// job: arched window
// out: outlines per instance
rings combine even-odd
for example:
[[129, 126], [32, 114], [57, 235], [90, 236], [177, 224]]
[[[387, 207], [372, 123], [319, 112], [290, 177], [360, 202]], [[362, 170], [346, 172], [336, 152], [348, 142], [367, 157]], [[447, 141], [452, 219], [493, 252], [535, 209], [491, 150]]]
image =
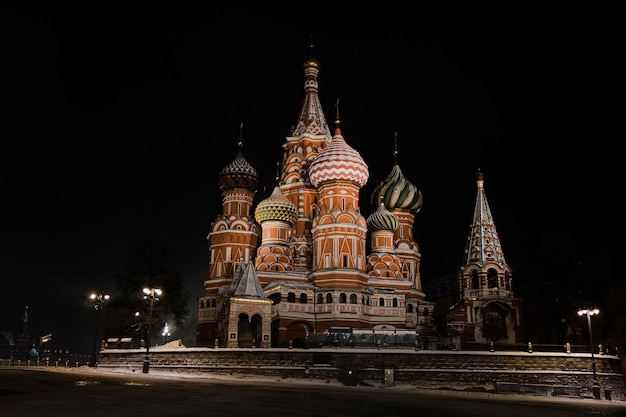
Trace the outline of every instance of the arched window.
[[429, 310], [428, 308], [424, 308], [423, 311], [423, 316], [425, 317], [429, 316]]
[[413, 306], [412, 304], [408, 304], [407, 307], [407, 311], [408, 313], [412, 313], [413, 311]]
[[479, 287], [479, 279], [477, 270], [473, 269], [471, 272], [471, 289], [478, 289]]
[[287, 297], [287, 301], [290, 303], [295, 303], [295, 293], [291, 292], [289, 292]]
[[307, 304], [307, 294], [305, 293], [301, 293], [300, 296], [300, 304]]
[[331, 293], [327, 293], [326, 298], [326, 303], [331, 304], [333, 303], [333, 297]]
[[496, 270], [492, 268], [488, 270], [487, 275], [488, 284], [488, 288], [497, 288], [498, 286], [498, 279]]
[[393, 298], [392, 303], [393, 307], [398, 307], [398, 300], [397, 298]]
[[273, 293], [268, 297], [271, 301], [272, 299], [272, 305], [275, 305], [281, 302], [281, 294], [279, 293]]
[[318, 294], [317, 297], [317, 304], [323, 304], [323, 296], [322, 294]]
[[379, 300], [379, 305], [380, 307], [384, 307], [385, 305], [385, 301], [383, 297], [380, 297]]
[[201, 300], [200, 303], [200, 308], [205, 308], [205, 305], [204, 300]]
[[347, 297], [345, 293], [341, 293], [340, 296], [339, 302], [343, 304], [345, 304], [347, 300]]
[[350, 297], [350, 304], [357, 304], [357, 295], [355, 294], [351, 294]]

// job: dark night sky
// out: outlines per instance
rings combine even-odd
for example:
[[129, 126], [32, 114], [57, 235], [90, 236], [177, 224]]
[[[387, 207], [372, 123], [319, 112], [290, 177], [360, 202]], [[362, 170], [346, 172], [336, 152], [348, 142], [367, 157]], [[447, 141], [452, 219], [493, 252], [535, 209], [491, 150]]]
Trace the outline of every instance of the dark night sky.
[[424, 194], [424, 204], [413, 231], [422, 251], [423, 284], [459, 268], [476, 195], [475, 175], [479, 167], [485, 175], [486, 192], [509, 265], [540, 276], [542, 266], [528, 259], [534, 244], [553, 235], [580, 249], [609, 245], [620, 223], [616, 207], [617, 154], [612, 149], [617, 140], [614, 127], [623, 90], [618, 72], [620, 51], [610, 11], [548, 11], [463, 10], [439, 12], [373, 8], [358, 9], [336, 6], [276, 9], [258, 6], [167, 7], [112, 9], [30, 9], [4, 6], [1, 12], [3, 69], [2, 158], [0, 169], [4, 197], [1, 237], [3, 289], [0, 293], [0, 330], [19, 331], [24, 306], [29, 305], [30, 332], [34, 337], [51, 332], [60, 339], [76, 341], [77, 350], [89, 348], [93, 335], [93, 311], [84, 305], [87, 294], [94, 289], [114, 290], [113, 276], [136, 243], [144, 237], [157, 237], [170, 248], [188, 286], [191, 314], [191, 327], [173, 336], [192, 340], [195, 333], [195, 298], [202, 294], [207, 272], [209, 227], [222, 207], [216, 180], [220, 169], [234, 158], [242, 121], [245, 157], [260, 172], [261, 184], [271, 189], [283, 144], [297, 118], [304, 92], [303, 60], [309, 56], [310, 38], [321, 65], [319, 94], [328, 122], [335, 120], [335, 99], [339, 99], [344, 139], [361, 153], [370, 168], [370, 181], [361, 191], [362, 212], [370, 214], [369, 191], [392, 170], [394, 132], [399, 132], [399, 160], [405, 174]]

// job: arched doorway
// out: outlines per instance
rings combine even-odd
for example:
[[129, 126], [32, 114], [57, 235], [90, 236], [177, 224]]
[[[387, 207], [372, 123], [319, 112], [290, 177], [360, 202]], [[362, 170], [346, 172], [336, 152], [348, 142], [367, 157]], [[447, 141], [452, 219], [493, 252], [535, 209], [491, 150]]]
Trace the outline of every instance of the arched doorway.
[[247, 313], [241, 313], [238, 317], [238, 347], [242, 348], [257, 347], [261, 346], [262, 336], [262, 317], [258, 314], [253, 315], [250, 319]]
[[287, 329], [287, 339], [292, 341], [292, 346], [295, 348], [308, 348], [308, 336], [312, 331], [312, 327], [308, 323], [304, 322], [296, 322], [290, 324]]
[[242, 348], [247, 347], [252, 347], [252, 333], [248, 314], [243, 313], [238, 316], [238, 347]]
[[256, 347], [260, 347], [263, 335], [262, 330], [262, 317], [256, 313], [252, 318], [250, 322], [250, 326], [252, 338], [252, 346]]

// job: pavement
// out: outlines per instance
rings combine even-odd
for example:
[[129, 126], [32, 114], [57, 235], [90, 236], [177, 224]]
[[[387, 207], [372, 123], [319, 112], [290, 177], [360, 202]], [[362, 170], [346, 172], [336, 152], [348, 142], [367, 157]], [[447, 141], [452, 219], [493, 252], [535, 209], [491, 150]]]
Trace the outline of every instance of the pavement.
[[[243, 383], [248, 385], [252, 384], [295, 385], [353, 389], [380, 389], [398, 391], [428, 393], [428, 395], [434, 395], [458, 397], [466, 397], [503, 400], [507, 399], [519, 401], [562, 403], [576, 403], [601, 406], [602, 404], [623, 407], [626, 415], [626, 401], [618, 400], [607, 400], [603, 398], [599, 400], [589, 397], [544, 396], [540, 395], [511, 393], [496, 393], [480, 391], [471, 391], [459, 390], [452, 386], [448, 387], [428, 388], [402, 383], [387, 385], [380, 381], [365, 381], [357, 386], [347, 386], [342, 382], [335, 379], [301, 378], [286, 378], [274, 376], [243, 374], [226, 374], [206, 372], [180, 372], [155, 369], [150, 369], [148, 373], [143, 373], [141, 367], [91, 367], [84, 365], [75, 367], [31, 367], [30, 369], [39, 371], [58, 372], [82, 375], [107, 375], [148, 379], [200, 379], [216, 383], [237, 385]], [[0, 370], [7, 367], [0, 365]]]

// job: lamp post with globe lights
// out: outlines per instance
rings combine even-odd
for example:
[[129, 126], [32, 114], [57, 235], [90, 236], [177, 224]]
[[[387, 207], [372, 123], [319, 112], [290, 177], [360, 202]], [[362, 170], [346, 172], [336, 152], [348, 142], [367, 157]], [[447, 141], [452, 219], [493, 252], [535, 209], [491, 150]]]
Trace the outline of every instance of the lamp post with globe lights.
[[94, 292], [89, 295], [89, 299], [93, 304], [93, 306], [96, 311], [96, 322], [93, 349], [89, 366], [92, 367], [97, 367], [97, 356], [98, 334], [100, 318], [100, 313], [102, 309], [105, 302], [110, 298], [110, 294], [96, 293]]
[[581, 309], [577, 312], [579, 316], [586, 316], [587, 320], [589, 335], [590, 339], [591, 355], [593, 378], [593, 386], [592, 388], [594, 399], [600, 399], [600, 389], [596, 371], [596, 366], [594, 354], [594, 346], [591, 319], [592, 316], [599, 314], [599, 309]]
[[162, 333], [162, 335], [164, 338], [164, 344], [167, 344], [167, 339], [171, 334], [169, 328], [168, 323], [165, 323]]
[[147, 326], [146, 335], [146, 354], [143, 363], [143, 373], [149, 373], [150, 361], [149, 355], [150, 341], [150, 331], [152, 319], [153, 310], [154, 306], [154, 302], [158, 301], [163, 292], [160, 288], [151, 288], [147, 287], [143, 289], [144, 298], [148, 303], [149, 305]]

